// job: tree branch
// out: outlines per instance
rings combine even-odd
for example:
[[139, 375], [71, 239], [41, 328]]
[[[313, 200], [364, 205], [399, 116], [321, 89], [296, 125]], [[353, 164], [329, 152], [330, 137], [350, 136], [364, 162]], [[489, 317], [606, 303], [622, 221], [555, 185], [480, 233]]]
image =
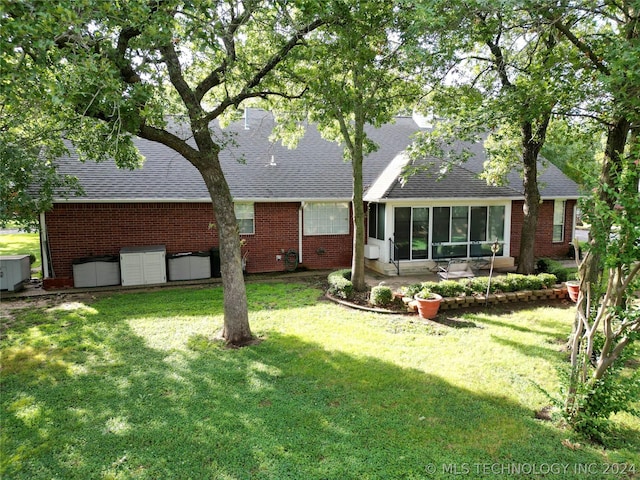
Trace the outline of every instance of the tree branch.
[[251, 79], [246, 84], [241, 92], [223, 101], [205, 117], [209, 121], [215, 119], [227, 108], [232, 105], [238, 106], [244, 100], [248, 98], [260, 97], [263, 98], [270, 95], [279, 95], [285, 98], [296, 98], [285, 94], [268, 91], [252, 92], [251, 89], [255, 88], [266, 76], [278, 66], [292, 49], [299, 44], [300, 40], [307, 34], [313, 31], [326, 23], [324, 19], [317, 19], [299, 30], [267, 61], [261, 69], [257, 71]]
[[551, 21], [551, 25], [561, 33], [580, 51], [588, 57], [597, 70], [606, 75], [610, 75], [610, 69], [602, 62], [588, 45], [575, 36], [571, 29], [561, 21], [561, 17], [555, 18], [554, 19], [553, 12], [549, 11], [543, 13], [547, 19]]
[[184, 78], [177, 53], [173, 44], [169, 44], [159, 48], [162, 54], [168, 71], [170, 80], [187, 108], [189, 115], [193, 118], [197, 111], [201, 110], [199, 103], [194, 93]]

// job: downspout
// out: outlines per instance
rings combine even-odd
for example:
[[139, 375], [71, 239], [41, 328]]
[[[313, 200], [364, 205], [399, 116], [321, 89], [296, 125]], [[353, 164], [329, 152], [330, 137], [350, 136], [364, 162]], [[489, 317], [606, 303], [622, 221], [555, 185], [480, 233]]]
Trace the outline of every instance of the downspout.
[[41, 260], [43, 274], [43, 278], [50, 278], [49, 265], [50, 267], [49, 258], [48, 237], [45, 216], [44, 212], [41, 212], [39, 216], [39, 232], [40, 240]]
[[303, 235], [303, 209], [306, 203], [302, 201], [299, 208], [299, 216], [298, 220], [299, 226], [299, 237], [298, 258], [298, 263], [301, 264], [302, 262]]

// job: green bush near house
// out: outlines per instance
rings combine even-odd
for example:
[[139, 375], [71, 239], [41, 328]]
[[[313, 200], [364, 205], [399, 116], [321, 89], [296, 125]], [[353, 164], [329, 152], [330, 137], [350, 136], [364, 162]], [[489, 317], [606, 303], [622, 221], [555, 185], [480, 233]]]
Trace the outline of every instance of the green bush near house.
[[501, 276], [493, 277], [489, 286], [489, 277], [477, 277], [460, 281], [448, 280], [437, 282], [430, 281], [413, 284], [402, 288], [403, 294], [412, 298], [423, 289], [427, 289], [444, 297], [453, 297], [461, 295], [482, 294], [486, 294], [488, 286], [491, 293], [502, 292], [513, 292], [527, 290], [539, 290], [545, 288], [549, 288], [557, 283], [558, 279], [555, 275], [547, 273], [535, 275], [507, 274], [506, 276]]
[[351, 281], [351, 269], [343, 269], [331, 273], [328, 277], [328, 285], [329, 283], [328, 291], [330, 294], [343, 299], [350, 299], [353, 295], [353, 285]]
[[390, 304], [393, 300], [393, 293], [390, 287], [386, 286], [381, 285], [372, 287], [370, 297], [370, 303], [375, 306], [386, 306]]
[[565, 267], [559, 262], [555, 260], [547, 258], [542, 258], [537, 261], [536, 266], [537, 271], [541, 273], [550, 273], [555, 275], [558, 282], [564, 282], [577, 279], [577, 267]]

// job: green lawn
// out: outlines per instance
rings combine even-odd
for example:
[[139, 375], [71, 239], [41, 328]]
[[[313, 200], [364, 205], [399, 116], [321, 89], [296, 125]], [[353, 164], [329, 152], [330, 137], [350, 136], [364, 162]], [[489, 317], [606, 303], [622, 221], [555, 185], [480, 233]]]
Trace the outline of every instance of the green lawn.
[[570, 329], [573, 310], [559, 306], [535, 308], [512, 313], [467, 314], [450, 322], [458, 327], [426, 325], [415, 317], [362, 313], [320, 299], [322, 291], [300, 284], [248, 284], [252, 329], [264, 342], [233, 351], [207, 339], [221, 327], [222, 295], [220, 288], [166, 289], [152, 292], [116, 294], [91, 300], [27, 307], [18, 311], [15, 320], [3, 320], [1, 385], [2, 424], [0, 477], [15, 479], [285, 479], [574, 478], [625, 478], [611, 470], [640, 469], [640, 419], [623, 414], [615, 417], [615, 432], [606, 448], [589, 444], [555, 422], [537, 420], [533, 413], [551, 402], [541, 391], [558, 392], [557, 367], [564, 365], [563, 343]]
[[32, 268], [37, 268], [41, 266], [41, 257], [39, 235], [38, 233], [18, 233], [16, 234], [0, 234], [0, 255], [33, 254], [36, 256], [36, 262], [30, 266]]

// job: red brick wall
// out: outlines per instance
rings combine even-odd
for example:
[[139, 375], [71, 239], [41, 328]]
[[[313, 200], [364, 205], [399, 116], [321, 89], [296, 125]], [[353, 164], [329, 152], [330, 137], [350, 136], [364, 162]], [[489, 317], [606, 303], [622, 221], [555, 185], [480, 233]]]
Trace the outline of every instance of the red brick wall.
[[118, 254], [121, 248], [127, 246], [165, 245], [168, 253], [207, 250], [218, 244], [216, 229], [209, 229], [209, 224], [213, 222], [213, 214], [212, 205], [205, 203], [184, 204], [174, 203], [147, 203], [143, 204], [56, 204], [53, 210], [46, 214], [46, 223], [53, 267], [56, 277], [72, 277], [72, 259], [97, 255]]
[[[569, 251], [569, 244], [572, 241], [571, 236], [573, 224], [573, 214], [576, 203], [575, 199], [566, 201], [565, 216], [565, 230], [564, 241], [560, 243], [556, 243], [552, 242], [553, 234], [553, 213], [554, 201], [544, 201], [540, 207], [538, 222], [535, 239], [535, 251], [534, 253], [536, 257], [565, 257]], [[524, 215], [522, 209], [524, 201], [514, 201], [512, 205], [511, 228], [511, 255], [517, 259], [519, 255], [522, 224]]]
[[[258, 203], [254, 204], [255, 226], [255, 234], [242, 236], [246, 243], [242, 250], [243, 254], [247, 252], [247, 272], [252, 273], [282, 271], [285, 269], [284, 254], [290, 249], [298, 250], [298, 213], [299, 203]], [[279, 261], [275, 260], [277, 255], [283, 258]]]
[[[53, 269], [57, 278], [72, 278], [72, 259], [97, 255], [117, 254], [125, 246], [165, 245], [168, 254], [209, 249], [218, 245], [217, 231], [208, 227], [215, 221], [212, 206], [207, 203], [135, 203], [129, 204], [56, 204], [53, 210], [45, 214]], [[298, 215], [300, 203], [255, 203], [255, 234], [241, 236], [245, 241], [242, 251], [247, 254], [247, 272], [252, 273], [281, 271], [285, 269], [284, 254], [291, 249], [298, 251], [299, 245]], [[312, 269], [326, 269], [350, 265], [352, 235], [308, 236], [303, 239], [303, 266]], [[276, 260], [277, 254], [282, 256], [280, 261]]]

